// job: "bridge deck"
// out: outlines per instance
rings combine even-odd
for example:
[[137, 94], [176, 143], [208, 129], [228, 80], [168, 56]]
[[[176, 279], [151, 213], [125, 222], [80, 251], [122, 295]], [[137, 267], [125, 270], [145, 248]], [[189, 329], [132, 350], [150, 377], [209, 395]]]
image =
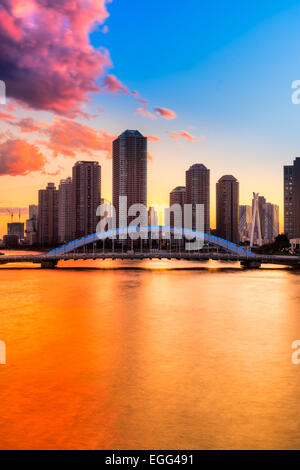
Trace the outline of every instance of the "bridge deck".
[[47, 263], [56, 263], [60, 261], [79, 260], [103, 260], [107, 259], [130, 260], [158, 259], [199, 261], [204, 260], [228, 261], [251, 262], [257, 262], [263, 264], [274, 264], [292, 266], [300, 266], [300, 256], [263, 255], [248, 256], [244, 256], [226, 253], [213, 253], [191, 252], [178, 252], [156, 251], [154, 252], [123, 252], [109, 252], [105, 253], [101, 252], [93, 253], [72, 253], [57, 255], [53, 254], [21, 255], [5, 255], [0, 257], [0, 264], [21, 263], [33, 263], [38, 264]]

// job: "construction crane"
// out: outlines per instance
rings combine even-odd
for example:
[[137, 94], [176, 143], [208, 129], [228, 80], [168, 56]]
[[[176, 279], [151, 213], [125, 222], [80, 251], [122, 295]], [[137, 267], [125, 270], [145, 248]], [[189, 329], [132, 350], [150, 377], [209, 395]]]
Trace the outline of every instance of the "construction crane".
[[8, 213], [9, 213], [11, 218], [11, 222], [13, 222], [13, 217], [14, 215], [13, 210], [7, 209], [6, 209]]

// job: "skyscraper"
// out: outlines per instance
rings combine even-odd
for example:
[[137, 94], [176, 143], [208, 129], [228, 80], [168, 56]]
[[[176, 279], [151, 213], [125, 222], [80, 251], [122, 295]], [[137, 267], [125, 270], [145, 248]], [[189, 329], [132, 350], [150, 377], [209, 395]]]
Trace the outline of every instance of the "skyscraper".
[[235, 243], [239, 243], [239, 184], [236, 178], [231, 175], [225, 175], [218, 180], [216, 187], [216, 232], [218, 236], [228, 241]]
[[[122, 195], [127, 197], [127, 205], [129, 209], [131, 205], [139, 203], [147, 206], [147, 138], [142, 135], [138, 130], [125, 130], [113, 143], [113, 205], [116, 211], [116, 217], [117, 227], [119, 227], [119, 199]], [[127, 213], [122, 214], [122, 220], [124, 224], [128, 225], [133, 218], [127, 218]]]
[[204, 204], [204, 231], [209, 234], [210, 228], [210, 170], [206, 168], [204, 164], [193, 164], [186, 172], [186, 204], [192, 204], [193, 214], [193, 228], [196, 229], [196, 204]]
[[[173, 189], [170, 193], [170, 208], [174, 205], [178, 205], [181, 207], [182, 215], [181, 227], [184, 227], [184, 206], [186, 202], [186, 187], [184, 186], [177, 186], [177, 187]], [[170, 217], [170, 224], [172, 228], [174, 225], [174, 213], [171, 212]]]
[[286, 235], [290, 238], [300, 238], [300, 159], [299, 157], [294, 160], [293, 165], [288, 166], [284, 166], [284, 230]]
[[48, 183], [47, 188], [39, 191], [38, 216], [38, 241], [41, 246], [50, 246], [55, 245], [58, 241], [58, 191], [53, 183]]
[[278, 236], [279, 232], [279, 207], [280, 206], [265, 202], [263, 209], [262, 226], [262, 237], [265, 242], [271, 242]]
[[72, 179], [72, 238], [74, 239], [95, 233], [99, 218], [96, 214], [97, 209], [100, 204], [101, 192], [101, 168], [98, 162], [92, 161], [79, 161], [73, 166]]
[[68, 178], [60, 181], [59, 190], [59, 198], [58, 221], [58, 238], [60, 243], [65, 242], [71, 241], [72, 237], [72, 178]]

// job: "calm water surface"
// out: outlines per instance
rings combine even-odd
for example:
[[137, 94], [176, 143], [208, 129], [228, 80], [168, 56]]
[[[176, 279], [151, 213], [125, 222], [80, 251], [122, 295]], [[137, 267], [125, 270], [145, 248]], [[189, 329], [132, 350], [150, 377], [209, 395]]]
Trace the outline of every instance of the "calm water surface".
[[56, 270], [20, 269], [4, 266], [0, 268], [0, 339], [7, 343], [7, 366], [0, 366], [0, 449], [19, 449], [53, 448], [58, 449], [145, 449], [300, 448], [300, 367], [291, 364], [291, 343], [300, 337], [300, 274], [284, 269], [265, 269], [258, 271], [241, 271], [236, 264], [147, 261], [135, 262], [99, 261], [80, 264], [68, 262]]

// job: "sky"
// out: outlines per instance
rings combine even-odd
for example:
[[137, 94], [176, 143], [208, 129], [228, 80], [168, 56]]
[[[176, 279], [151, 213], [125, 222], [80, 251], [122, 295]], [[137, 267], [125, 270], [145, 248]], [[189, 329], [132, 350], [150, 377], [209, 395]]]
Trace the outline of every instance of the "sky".
[[[211, 171], [211, 224], [215, 225], [215, 183], [223, 174], [232, 174], [240, 181], [240, 204], [250, 204], [253, 191], [258, 192], [270, 202], [280, 205], [282, 231], [283, 197], [282, 166], [291, 163], [300, 152], [300, 106], [292, 103], [292, 83], [300, 78], [300, 60], [298, 46], [300, 42], [300, 2], [289, 0], [220, 0], [212, 3], [202, 0], [150, 0], [112, 0], [4, 0], [0, 0], [0, 79], [6, 83], [6, 104], [0, 104], [0, 235], [4, 234], [9, 216], [7, 209], [14, 208], [14, 221], [18, 220], [17, 209], [37, 202], [37, 191], [51, 181], [58, 185], [60, 180], [71, 175], [72, 167], [77, 160], [98, 160], [102, 168], [102, 197], [111, 200], [111, 141], [126, 129], [137, 129], [149, 138], [148, 181], [148, 204], [168, 204], [170, 191], [176, 186], [185, 184], [185, 172], [193, 163], [204, 163]], [[23, 208], [20, 220], [25, 220], [27, 212]]]

